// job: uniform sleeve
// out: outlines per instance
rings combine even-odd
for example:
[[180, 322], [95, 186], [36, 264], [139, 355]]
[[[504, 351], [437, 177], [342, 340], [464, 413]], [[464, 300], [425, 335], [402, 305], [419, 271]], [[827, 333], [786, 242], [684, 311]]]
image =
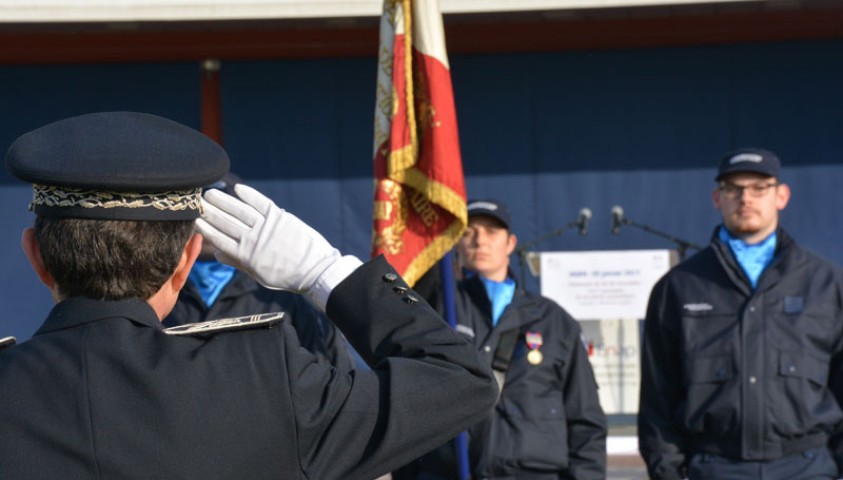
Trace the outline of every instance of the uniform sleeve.
[[341, 371], [346, 371], [354, 368], [353, 358], [347, 342], [343, 336], [324, 313], [311, 304], [306, 298], [300, 295], [292, 295], [295, 300], [291, 316], [302, 346], [322, 357]]
[[334, 365], [341, 371], [347, 371], [355, 368], [355, 363], [349, 346], [347, 341], [340, 331], [323, 315], [317, 309], [318, 320], [323, 332], [326, 354], [330, 361]]
[[668, 280], [665, 276], [655, 286], [651, 293], [644, 325], [642, 344], [642, 373], [638, 422], [639, 449], [646, 463], [650, 477], [655, 480], [685, 478], [685, 452], [681, 434], [677, 429], [674, 420], [676, 411], [684, 396], [684, 390], [681, 369], [682, 362], [678, 349], [680, 344], [677, 329], [682, 319], [675, 317], [676, 309], [672, 307], [669, 296]]
[[605, 414], [601, 408], [594, 374], [582, 341], [580, 328], [572, 318], [568, 317], [568, 321], [577, 327], [570, 339], [572, 345], [568, 371], [563, 393], [563, 398], [568, 427], [569, 466], [566, 478], [581, 480], [597, 480], [606, 478], [606, 446], [607, 426]]
[[497, 390], [489, 367], [482, 362], [472, 345], [449, 328], [436, 312], [402, 281], [384, 259], [380, 257], [360, 267], [334, 289], [328, 300], [326, 312], [373, 370], [348, 372], [330, 371], [304, 357], [300, 361], [295, 355], [286, 361], [290, 379], [301, 469], [308, 479], [370, 480], [401, 466], [444, 443], [488, 414], [496, 399]]

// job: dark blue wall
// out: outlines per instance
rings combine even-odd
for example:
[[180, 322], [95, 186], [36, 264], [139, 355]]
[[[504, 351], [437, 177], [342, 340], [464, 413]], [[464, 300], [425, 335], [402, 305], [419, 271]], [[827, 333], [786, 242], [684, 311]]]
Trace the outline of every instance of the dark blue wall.
[[[514, 228], [523, 243], [573, 221], [582, 206], [594, 212], [590, 235], [582, 237], [571, 231], [537, 245], [536, 250], [577, 250], [670, 248], [672, 243], [629, 226], [618, 235], [609, 234], [611, 206], [621, 205], [629, 218], [704, 245], [718, 219], [710, 200], [715, 166], [723, 151], [745, 145], [764, 146], [778, 152], [786, 166], [784, 176], [795, 194], [782, 222], [801, 243], [842, 264], [843, 252], [838, 246], [843, 218], [839, 205], [843, 205], [843, 72], [841, 40], [805, 42], [665, 49], [495, 55], [453, 55], [451, 62], [468, 190], [471, 197], [495, 197], [508, 203], [515, 217]], [[369, 254], [372, 180], [371, 155], [376, 63], [374, 58], [223, 63], [222, 77], [224, 138], [236, 172], [311, 224], [343, 251], [365, 257]], [[96, 66], [0, 67], [0, 144], [6, 147], [17, 135], [51, 120], [88, 111], [130, 109], [162, 114], [198, 128], [199, 120], [199, 65], [174, 63]], [[52, 302], [27, 266], [19, 247], [20, 230], [31, 223], [32, 216], [26, 209], [30, 191], [1, 172], [0, 196], [6, 228], [0, 231], [0, 305], [5, 310], [0, 335], [31, 336]], [[537, 288], [537, 280], [530, 278], [527, 286]]]

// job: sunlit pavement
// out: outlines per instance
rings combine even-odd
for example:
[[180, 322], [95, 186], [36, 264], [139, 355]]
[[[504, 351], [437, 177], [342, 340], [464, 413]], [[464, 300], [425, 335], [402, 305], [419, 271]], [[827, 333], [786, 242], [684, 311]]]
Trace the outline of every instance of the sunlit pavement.
[[640, 456], [636, 455], [610, 455], [608, 459], [607, 480], [647, 480], [646, 468]]
[[634, 434], [634, 427], [630, 426], [624, 427], [612, 426], [612, 431], [607, 440], [608, 461], [607, 476], [607, 480], [647, 480], [648, 478], [645, 465], [638, 452], [638, 447], [637, 438]]

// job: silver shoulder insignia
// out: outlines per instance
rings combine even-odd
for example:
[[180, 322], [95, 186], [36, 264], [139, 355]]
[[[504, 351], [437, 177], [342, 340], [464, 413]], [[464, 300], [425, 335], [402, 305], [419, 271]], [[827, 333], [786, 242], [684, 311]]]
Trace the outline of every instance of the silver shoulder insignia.
[[182, 325], [164, 329], [165, 334], [178, 336], [189, 335], [194, 335], [215, 334], [221, 332], [249, 329], [264, 327], [270, 327], [281, 322], [285, 314], [282, 312], [269, 313], [232, 317]]
[[10, 347], [16, 344], [16, 338], [12, 336], [10, 336], [6, 337], [0, 338], [0, 350]]

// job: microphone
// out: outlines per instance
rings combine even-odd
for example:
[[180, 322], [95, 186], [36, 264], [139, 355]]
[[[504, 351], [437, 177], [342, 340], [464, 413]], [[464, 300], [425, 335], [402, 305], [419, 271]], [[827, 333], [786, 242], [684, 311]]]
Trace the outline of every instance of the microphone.
[[579, 227], [579, 235], [586, 235], [588, 232], [588, 225], [591, 218], [592, 214], [591, 210], [586, 207], [580, 210], [579, 215], [577, 222], [577, 226]]
[[624, 213], [621, 206], [616, 205], [611, 208], [612, 219], [611, 232], [613, 235], [617, 235], [619, 233], [621, 225], [623, 224], [623, 217]]

